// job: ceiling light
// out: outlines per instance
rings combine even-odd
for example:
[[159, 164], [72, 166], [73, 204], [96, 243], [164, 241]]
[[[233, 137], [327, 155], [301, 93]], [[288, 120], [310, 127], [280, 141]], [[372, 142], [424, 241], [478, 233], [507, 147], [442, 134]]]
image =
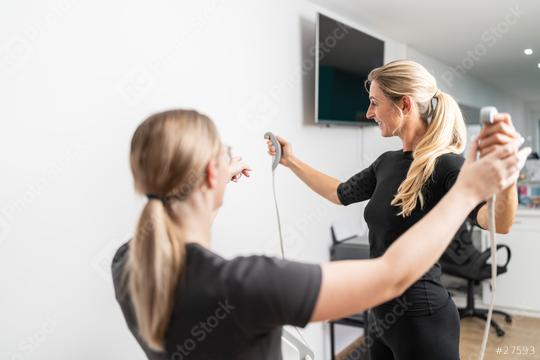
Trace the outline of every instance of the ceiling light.
[[533, 54], [533, 50], [529, 48], [527, 49], [525, 49], [524, 52], [525, 55], [531, 55]]

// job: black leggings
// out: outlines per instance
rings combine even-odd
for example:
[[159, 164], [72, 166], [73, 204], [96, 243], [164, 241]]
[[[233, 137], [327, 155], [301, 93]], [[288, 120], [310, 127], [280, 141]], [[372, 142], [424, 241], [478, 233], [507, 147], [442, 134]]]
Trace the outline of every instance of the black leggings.
[[369, 319], [369, 329], [366, 344], [371, 360], [407, 360], [411, 359], [418, 360], [459, 360], [460, 317], [453, 301], [450, 297], [448, 303], [441, 308], [436, 310], [432, 315], [422, 316], [410, 316], [404, 315], [396, 317], [386, 316], [386, 321], [372, 314]]

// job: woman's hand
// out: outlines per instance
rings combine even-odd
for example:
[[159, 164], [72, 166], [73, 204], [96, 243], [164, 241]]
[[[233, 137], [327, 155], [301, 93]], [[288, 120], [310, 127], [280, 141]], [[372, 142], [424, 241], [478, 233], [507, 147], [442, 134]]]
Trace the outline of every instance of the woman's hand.
[[519, 151], [519, 147], [523, 144], [523, 138], [520, 137], [510, 141], [503, 145], [494, 144], [488, 154], [477, 161], [477, 152], [479, 148], [478, 142], [479, 136], [471, 142], [468, 156], [460, 172], [456, 185], [463, 191], [469, 192], [479, 202], [488, 198], [502, 190], [506, 189], [517, 180], [519, 173], [532, 149], [527, 147]]
[[242, 158], [240, 156], [234, 157], [232, 157], [229, 170], [230, 172], [230, 180], [234, 182], [238, 182], [238, 181], [242, 176], [243, 175], [247, 177], [250, 177], [250, 171], [252, 171], [252, 169], [246, 164], [242, 162]]
[[[276, 139], [280, 144], [282, 149], [282, 153], [280, 163], [281, 164], [287, 167], [291, 166], [291, 161], [294, 157], [293, 153], [292, 146], [287, 140], [281, 137], [276, 135]], [[267, 139], [268, 150], [268, 154], [275, 157], [276, 150], [272, 143], [270, 139]]]
[[[520, 142], [518, 147], [523, 143], [523, 139], [513, 126], [510, 115], [506, 113], [495, 114], [494, 123], [485, 126], [479, 134], [478, 143], [478, 149], [481, 157], [486, 156], [494, 152], [497, 147], [504, 146], [516, 141]], [[511, 185], [504, 190], [498, 193], [495, 206], [495, 220], [497, 233], [505, 234], [510, 231], [514, 222], [518, 205], [518, 199], [517, 192]], [[485, 229], [489, 227], [489, 214], [488, 206], [484, 205], [478, 211], [476, 220], [479, 225]], [[512, 176], [513, 184], [517, 181], [518, 176]]]
[[481, 157], [490, 153], [495, 150], [495, 147], [499, 145], [505, 145], [522, 137], [516, 130], [512, 122], [510, 114], [506, 113], [500, 113], [495, 115], [493, 124], [485, 125], [478, 136], [478, 149]]

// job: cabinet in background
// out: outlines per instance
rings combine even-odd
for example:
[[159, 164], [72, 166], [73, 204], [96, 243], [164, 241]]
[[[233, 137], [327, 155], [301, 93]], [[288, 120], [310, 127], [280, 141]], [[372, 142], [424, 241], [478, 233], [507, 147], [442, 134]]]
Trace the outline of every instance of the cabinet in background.
[[[512, 257], [508, 267], [508, 272], [497, 277], [497, 289], [495, 301], [495, 305], [514, 309], [531, 311], [540, 313], [540, 210], [518, 210], [515, 222], [509, 234], [497, 234], [497, 243], [503, 243], [509, 246], [512, 252]], [[491, 296], [489, 281], [483, 283], [483, 303], [489, 304]], [[482, 243], [485, 248], [489, 242], [488, 232], [482, 231]], [[501, 258], [499, 262], [506, 260]]]

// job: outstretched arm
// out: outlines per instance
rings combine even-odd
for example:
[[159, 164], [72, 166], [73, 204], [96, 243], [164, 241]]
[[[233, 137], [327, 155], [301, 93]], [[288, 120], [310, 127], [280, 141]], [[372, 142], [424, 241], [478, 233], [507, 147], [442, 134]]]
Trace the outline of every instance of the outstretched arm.
[[330, 176], [323, 173], [297, 158], [293, 156], [289, 167], [295, 174], [301, 180], [316, 193], [335, 204], [341, 204], [337, 194], [337, 189], [340, 183], [340, 181]]

